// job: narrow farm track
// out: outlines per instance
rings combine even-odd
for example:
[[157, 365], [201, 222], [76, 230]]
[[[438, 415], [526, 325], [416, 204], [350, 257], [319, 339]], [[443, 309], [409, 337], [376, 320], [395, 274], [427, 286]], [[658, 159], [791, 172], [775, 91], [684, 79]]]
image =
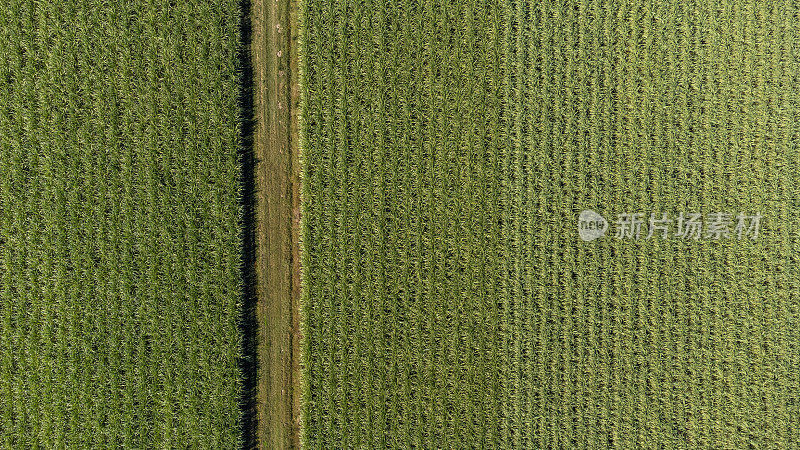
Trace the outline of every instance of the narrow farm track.
[[252, 0], [251, 11], [252, 34], [251, 57], [253, 72], [254, 125], [253, 136], [255, 163], [254, 168], [255, 190], [256, 304], [258, 369], [256, 394], [257, 444], [260, 449], [299, 448], [299, 392], [297, 388], [299, 365], [299, 317], [298, 313], [299, 285], [299, 186], [296, 112], [297, 96], [296, 79], [297, 61], [296, 44], [296, 5], [294, 0]]

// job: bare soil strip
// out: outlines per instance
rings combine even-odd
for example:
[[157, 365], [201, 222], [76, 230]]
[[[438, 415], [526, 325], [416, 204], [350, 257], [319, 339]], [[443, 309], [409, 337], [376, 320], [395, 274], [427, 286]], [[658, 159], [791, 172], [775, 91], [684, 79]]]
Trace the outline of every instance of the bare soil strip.
[[297, 8], [292, 0], [252, 0], [252, 46], [254, 109], [255, 117], [254, 138], [256, 194], [256, 281], [258, 333], [258, 386], [257, 391], [258, 447], [268, 449], [299, 448], [299, 391], [297, 387], [299, 368], [299, 243], [299, 172], [296, 113], [298, 90], [296, 84], [297, 62], [295, 21]]

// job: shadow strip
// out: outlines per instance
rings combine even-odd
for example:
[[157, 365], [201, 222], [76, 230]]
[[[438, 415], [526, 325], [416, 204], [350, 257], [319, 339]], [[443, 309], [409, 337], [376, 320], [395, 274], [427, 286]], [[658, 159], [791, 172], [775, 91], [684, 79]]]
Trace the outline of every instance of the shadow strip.
[[257, 350], [258, 328], [256, 317], [257, 298], [256, 289], [256, 246], [255, 233], [256, 225], [255, 206], [256, 202], [254, 136], [253, 68], [250, 51], [252, 39], [251, 12], [251, 0], [239, 0], [239, 30], [240, 42], [238, 51], [239, 75], [240, 140], [239, 157], [241, 172], [240, 176], [241, 244], [242, 253], [241, 258], [242, 289], [240, 331], [242, 338], [241, 354], [239, 366], [242, 378], [240, 406], [242, 412], [240, 434], [243, 449], [257, 449], [258, 441], [257, 437], [258, 419], [257, 408], [258, 362]]

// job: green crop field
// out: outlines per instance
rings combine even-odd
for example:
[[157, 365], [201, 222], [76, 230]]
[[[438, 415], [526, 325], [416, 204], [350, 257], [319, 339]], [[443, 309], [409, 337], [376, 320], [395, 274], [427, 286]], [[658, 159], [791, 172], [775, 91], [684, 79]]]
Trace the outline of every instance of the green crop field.
[[787, 0], [656, 1], [404, 0], [6, 0], [0, 7], [0, 448], [291, 448], [301, 443], [307, 448], [799, 448], [800, 419], [800, 6]]
[[235, 448], [241, 439], [240, 304], [242, 298], [239, 147], [240, 141], [238, 62], [240, 6], [236, 0], [60, 1], [6, 0], [0, 6], [0, 448]]
[[[793, 448], [800, 440], [800, 337], [798, 187], [800, 28], [798, 5], [790, 2], [481, 1], [305, 1], [301, 3], [301, 106], [302, 214], [303, 442], [310, 448], [374, 447], [423, 448]], [[613, 223], [622, 214], [668, 214], [673, 220], [667, 239], [611, 235], [589, 242], [579, 239], [578, 218], [582, 210], [594, 210]], [[685, 234], [683, 213], [701, 213], [710, 234]], [[738, 238], [736, 217], [762, 217], [760, 233]], [[715, 212], [731, 214], [730, 235], [713, 233], [724, 225]]]

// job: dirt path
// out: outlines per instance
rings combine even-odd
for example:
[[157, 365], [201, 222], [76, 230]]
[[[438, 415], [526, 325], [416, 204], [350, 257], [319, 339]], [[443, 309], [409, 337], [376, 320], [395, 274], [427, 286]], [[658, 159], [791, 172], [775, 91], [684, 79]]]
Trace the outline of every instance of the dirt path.
[[299, 367], [299, 320], [298, 309], [299, 287], [299, 248], [298, 243], [299, 199], [299, 172], [296, 112], [298, 93], [296, 82], [297, 65], [296, 40], [296, 2], [292, 0], [252, 0], [252, 35], [251, 54], [253, 65], [255, 181], [256, 185], [256, 280], [258, 335], [257, 435], [259, 447], [266, 449], [299, 448], [299, 390], [297, 386]]

